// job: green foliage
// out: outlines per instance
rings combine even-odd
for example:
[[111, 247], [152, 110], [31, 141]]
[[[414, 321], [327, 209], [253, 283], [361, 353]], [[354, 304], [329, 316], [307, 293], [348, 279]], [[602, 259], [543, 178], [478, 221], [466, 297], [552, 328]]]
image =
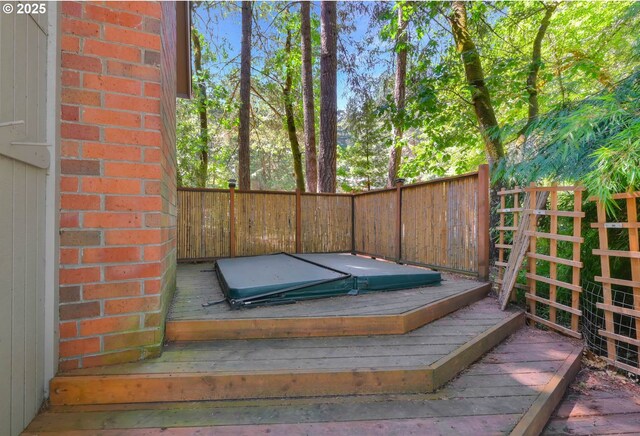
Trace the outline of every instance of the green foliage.
[[373, 99], [369, 99], [362, 104], [351, 99], [344, 114], [339, 123], [340, 145], [338, 152], [339, 163], [337, 169], [338, 182], [342, 190], [346, 192], [367, 190], [372, 188], [384, 186], [386, 180], [387, 150], [390, 139], [386, 128], [381, 121], [378, 110], [378, 106]]
[[[469, 27], [480, 55], [488, 87], [500, 127], [498, 133], [506, 145], [508, 158], [497, 167], [493, 178], [504, 183], [550, 180], [585, 183], [591, 193], [607, 199], [608, 193], [638, 187], [640, 156], [638, 149], [638, 85], [640, 18], [640, 2], [562, 2], [557, 5], [543, 41], [537, 88], [540, 116], [527, 132], [530, 139], [520, 146], [516, 140], [526, 123], [529, 97], [526, 84], [534, 38], [546, 9], [541, 2], [526, 1], [468, 2], [467, 6]], [[393, 3], [340, 2], [339, 7], [339, 66], [350, 101], [340, 117], [338, 175], [342, 190], [360, 189], [384, 186], [392, 125], [403, 126], [405, 147], [400, 175], [412, 181], [473, 171], [486, 158], [459, 55], [455, 49], [447, 18], [449, 3], [400, 1]], [[292, 92], [298, 134], [302, 135], [302, 100], [300, 90], [299, 16], [297, 3], [256, 2], [254, 8], [251, 173], [257, 187], [286, 189], [294, 187], [292, 161], [289, 155], [281, 89], [287, 67], [295, 71]], [[180, 184], [195, 184], [199, 149], [206, 146], [210, 152], [208, 186], [226, 186], [226, 180], [235, 173], [236, 161], [238, 59], [233, 52], [231, 40], [217, 29], [218, 23], [240, 15], [236, 3], [200, 3], [194, 22], [201, 33], [205, 71], [193, 83], [206, 83], [209, 126], [208, 144], [198, 143], [198, 121], [194, 101], [178, 102], [178, 156]], [[393, 104], [394, 58], [398, 47], [395, 43], [399, 7], [409, 24], [408, 61], [406, 108], [401, 114]], [[312, 30], [316, 108], [319, 117], [319, 23], [316, 6], [312, 8]], [[287, 31], [293, 32], [291, 56], [284, 56], [284, 42]]]
[[[236, 4], [223, 2], [201, 2], [194, 13], [194, 25], [200, 37], [204, 69], [202, 74], [193, 76], [194, 96], [193, 100], [179, 100], [177, 112], [177, 135], [178, 183], [182, 186], [196, 186], [198, 181], [199, 152], [205, 147], [209, 152], [209, 162], [207, 187], [227, 187], [227, 179], [236, 177], [237, 165], [238, 94], [239, 72], [239, 59], [229, 37], [219, 31], [219, 26], [235, 17], [239, 20], [240, 11]], [[300, 95], [300, 68], [299, 5], [295, 3], [256, 2], [253, 6], [254, 21], [252, 43], [251, 148], [251, 176], [254, 189], [293, 189], [295, 185], [290, 152], [284, 117], [284, 104], [282, 90], [286, 69], [290, 68], [294, 71], [292, 88], [296, 121], [300, 136], [302, 123], [302, 103]], [[199, 84], [205, 84], [207, 95], [206, 106], [209, 130], [207, 144], [203, 144], [199, 132], [198, 104]], [[312, 44], [319, 47], [319, 21], [317, 15], [312, 13]], [[290, 56], [285, 56], [284, 45], [287, 30], [292, 30], [292, 48]], [[319, 62], [314, 62], [315, 69]]]
[[605, 91], [547, 113], [531, 126], [529, 139], [520, 153], [512, 152], [509, 157], [500, 163], [494, 174], [496, 180], [500, 179], [507, 183], [525, 184], [532, 181], [583, 182], [590, 193], [606, 201], [610, 212], [615, 213], [614, 203], [610, 201], [612, 193], [640, 189], [640, 68], [635, 73], [620, 82], [611, 92]]

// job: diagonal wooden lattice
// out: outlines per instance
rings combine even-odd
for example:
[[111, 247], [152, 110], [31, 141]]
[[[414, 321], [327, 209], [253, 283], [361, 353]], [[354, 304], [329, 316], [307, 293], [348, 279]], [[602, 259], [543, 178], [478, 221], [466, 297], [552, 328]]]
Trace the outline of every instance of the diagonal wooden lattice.
[[[607, 222], [607, 213], [603, 203], [594, 198], [589, 199], [597, 202], [597, 212], [598, 222], [590, 225], [598, 229], [599, 237], [599, 249], [594, 249], [592, 254], [600, 256], [602, 276], [596, 276], [595, 280], [603, 284], [603, 303], [597, 303], [597, 307], [603, 310], [605, 321], [605, 330], [599, 330], [599, 335], [606, 338], [607, 350], [607, 360], [612, 364], [623, 369], [640, 375], [640, 248], [637, 200], [640, 196], [640, 191], [630, 193], [620, 193], [613, 196], [613, 200], [624, 200], [626, 207], [627, 222]], [[626, 229], [628, 234], [629, 250], [609, 250], [608, 229]], [[610, 261], [611, 257], [629, 258], [631, 273], [631, 280], [611, 276], [611, 268]], [[636, 362], [622, 362], [618, 352], [618, 342], [636, 348]], [[624, 293], [631, 296], [633, 303], [623, 305], [613, 297], [613, 286], [632, 291]], [[615, 316], [632, 318], [632, 328], [623, 330], [616, 327]]]
[[[497, 270], [497, 276], [494, 282], [502, 285], [508, 264], [520, 218], [523, 209], [524, 189], [517, 187], [509, 190], [502, 188], [497, 194], [500, 198], [500, 207], [497, 211], [499, 215], [499, 224], [496, 228], [498, 231], [499, 239], [495, 246], [498, 253], [498, 259], [495, 263]], [[516, 283], [514, 287], [525, 290], [529, 289], [524, 285]]]
[[[539, 216], [549, 216], [549, 232], [542, 232], [539, 228], [539, 220], [535, 219], [530, 220], [529, 230], [524, 233], [529, 237], [527, 284], [529, 291], [526, 296], [529, 307], [528, 317], [533, 323], [537, 323], [571, 336], [581, 338], [579, 321], [582, 314], [580, 308], [580, 294], [582, 289], [580, 283], [580, 270], [583, 265], [580, 259], [580, 250], [583, 239], [581, 235], [581, 225], [584, 214], [582, 210], [582, 187], [564, 186], [538, 187], [532, 184], [524, 190], [529, 194], [529, 201], [524, 212]], [[558, 192], [566, 192], [573, 195], [573, 210], [560, 210], [558, 203]], [[572, 218], [572, 235], [559, 234], [558, 217], [567, 217]], [[536, 196], [545, 191], [549, 193], [549, 205], [546, 210], [535, 208]], [[561, 257], [558, 252], [558, 241], [568, 242], [572, 244], [571, 258]], [[571, 268], [571, 281], [561, 281], [558, 277], [558, 265], [563, 265]], [[537, 243], [539, 239], [549, 240], [549, 254], [541, 254], [537, 252]], [[549, 277], [538, 274], [537, 267], [540, 261], [549, 263]], [[544, 283], [549, 286], [549, 297], [545, 298], [537, 293], [539, 283]], [[560, 289], [570, 290], [570, 302], [563, 303], [559, 301]], [[562, 325], [559, 321], [559, 312], [564, 312], [570, 316], [570, 325]]]

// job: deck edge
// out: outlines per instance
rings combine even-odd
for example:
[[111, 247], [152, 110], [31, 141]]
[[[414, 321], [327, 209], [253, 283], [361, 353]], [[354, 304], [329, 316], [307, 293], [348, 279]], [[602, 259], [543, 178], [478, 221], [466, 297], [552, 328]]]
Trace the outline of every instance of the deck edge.
[[574, 379], [579, 371], [581, 366], [582, 347], [576, 347], [576, 349], [567, 357], [562, 365], [545, 386], [543, 390], [531, 406], [525, 413], [510, 433], [511, 436], [532, 436], [540, 434], [548, 422], [555, 409], [561, 401], [567, 388]]
[[414, 368], [382, 369], [361, 369], [326, 371], [303, 371], [236, 373], [135, 374], [115, 375], [58, 376], [51, 380], [50, 404], [55, 406], [121, 404], [128, 403], [170, 402], [278, 398], [297, 398], [340, 395], [418, 393], [432, 391], [430, 371], [428, 367]]
[[511, 315], [474, 338], [446, 356], [437, 361], [430, 366], [432, 373], [434, 390], [440, 388], [465, 369], [508, 337], [517, 331], [525, 325], [525, 319], [524, 312], [520, 311]]
[[489, 293], [491, 287], [490, 283], [483, 283], [458, 294], [446, 297], [407, 312], [390, 315], [371, 315], [349, 316], [233, 319], [217, 320], [184, 320], [166, 321], [165, 341], [201, 341], [227, 339], [264, 339], [383, 335], [393, 335], [404, 334], [449, 314], [465, 306], [481, 300]]

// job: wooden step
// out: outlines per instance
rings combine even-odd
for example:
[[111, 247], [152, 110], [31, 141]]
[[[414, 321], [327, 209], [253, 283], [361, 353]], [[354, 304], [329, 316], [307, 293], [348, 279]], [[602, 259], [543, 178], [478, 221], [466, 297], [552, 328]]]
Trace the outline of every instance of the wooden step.
[[525, 316], [519, 311], [500, 311], [494, 298], [485, 299], [404, 335], [386, 336], [245, 340], [176, 343], [168, 346], [160, 358], [127, 364], [77, 370], [55, 377], [51, 383], [51, 405], [131, 403], [140, 402], [217, 400], [251, 398], [300, 397], [335, 395], [429, 392], [438, 388], [523, 325]]
[[444, 274], [441, 285], [388, 292], [382, 292], [304, 301], [288, 305], [259, 307], [241, 310], [231, 310], [225, 302], [204, 308], [201, 304], [207, 301], [222, 301], [224, 298], [211, 264], [195, 265], [178, 265], [178, 288], [167, 320], [165, 339], [169, 341], [206, 341], [222, 339], [250, 339], [380, 335], [394, 335], [406, 333], [444, 316], [460, 308], [485, 298], [491, 289], [491, 284]]
[[[222, 339], [256, 339], [345, 336], [390, 335], [404, 334], [455, 311], [460, 308], [485, 298], [491, 289], [491, 284], [484, 283], [451, 295], [438, 293], [439, 288], [430, 288], [436, 300], [400, 313], [382, 313], [373, 315], [358, 315], [302, 316], [249, 318], [255, 309], [244, 310], [242, 314], [248, 318], [175, 320], [169, 320], [166, 325], [166, 341], [204, 341]], [[336, 297], [344, 299], [348, 297]], [[398, 310], [404, 310], [403, 306]]]
[[570, 382], [579, 368], [582, 343], [553, 333], [525, 326], [436, 393], [299, 398], [101, 405], [69, 406], [54, 406], [39, 415], [26, 430], [26, 435], [121, 435], [177, 435], [210, 434], [236, 436], [260, 434], [281, 435], [303, 434], [314, 435], [343, 434], [353, 436], [398, 434], [435, 435], [534, 434], [538, 434]]

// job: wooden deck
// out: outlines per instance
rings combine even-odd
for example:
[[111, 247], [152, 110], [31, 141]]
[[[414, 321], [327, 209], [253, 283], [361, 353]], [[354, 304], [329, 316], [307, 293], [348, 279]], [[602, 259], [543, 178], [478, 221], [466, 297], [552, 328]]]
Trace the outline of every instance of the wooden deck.
[[79, 369], [56, 375], [50, 384], [50, 407], [33, 421], [25, 434], [106, 435], [206, 434], [239, 435], [271, 434], [350, 435], [395, 434], [539, 434], [580, 366], [581, 343], [552, 333], [524, 327], [524, 312], [516, 310], [501, 311], [496, 300], [486, 296], [489, 285], [448, 275], [443, 285], [436, 287], [331, 298], [287, 305], [232, 311], [224, 304], [202, 309], [201, 302], [222, 297], [213, 293], [217, 284], [211, 265], [180, 265], [178, 291], [167, 328], [173, 341], [167, 344], [160, 358], [105, 367]]
[[159, 358], [127, 364], [75, 370], [57, 376], [51, 383], [51, 403], [57, 405], [123, 403], [127, 402], [204, 400], [388, 393], [429, 392], [441, 386], [474, 361], [523, 325], [524, 317], [520, 311], [500, 311], [492, 298], [481, 301], [404, 335], [279, 339], [224, 340], [170, 344]]
[[[529, 328], [523, 328], [484, 357], [441, 390], [432, 394], [360, 395], [281, 399], [255, 399], [241, 400], [71, 406], [54, 406], [37, 417], [27, 429], [26, 434], [105, 435], [153, 435], [166, 434], [189, 435], [197, 434], [236, 435], [270, 434], [275, 435], [385, 435], [390, 434], [441, 435], [460, 434], [464, 435], [507, 434], [535, 434], [540, 431], [580, 364], [581, 344], [555, 334]], [[440, 335], [421, 335], [425, 348], [445, 346], [455, 338], [454, 334]], [[448, 324], [452, 332], [456, 330], [455, 319], [443, 319], [440, 328]], [[484, 325], [483, 316], [477, 316], [472, 324]], [[342, 341], [346, 338], [333, 338]]]
[[556, 409], [543, 434], [548, 435], [585, 434], [594, 435], [617, 434], [640, 434], [640, 385], [624, 377], [608, 371], [585, 367], [580, 372], [570, 387], [560, 406]]
[[490, 290], [489, 284], [463, 278], [444, 273], [442, 285], [389, 292], [382, 292], [305, 301], [279, 306], [266, 306], [232, 311], [226, 302], [203, 308], [201, 304], [210, 301], [222, 301], [224, 297], [211, 263], [197, 264], [178, 264], [177, 289], [169, 314], [166, 334], [169, 341], [325, 336], [336, 336], [402, 334], [426, 324], [464, 306], [484, 298]]

